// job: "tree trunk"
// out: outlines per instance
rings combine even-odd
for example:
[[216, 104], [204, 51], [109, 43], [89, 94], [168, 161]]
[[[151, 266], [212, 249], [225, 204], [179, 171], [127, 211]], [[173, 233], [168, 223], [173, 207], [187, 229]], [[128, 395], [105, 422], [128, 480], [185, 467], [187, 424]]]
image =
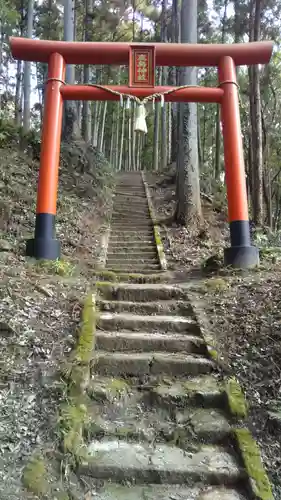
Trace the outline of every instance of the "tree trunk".
[[[217, 105], [216, 118], [216, 143], [215, 166], [215, 180], [219, 180], [221, 169], [221, 141], [220, 118], [220, 105]], [[228, 0], [224, 0], [224, 13], [222, 21], [222, 26], [221, 43], [224, 44], [225, 42], [225, 29], [226, 25], [227, 15]]]
[[[82, 116], [82, 134], [86, 142], [91, 142], [91, 121], [92, 117], [91, 110], [91, 101], [83, 101]], [[91, 41], [91, 33], [92, 19], [93, 5], [92, 0], [85, 0], [85, 41], [87, 42]], [[84, 65], [84, 84], [89, 84], [91, 77], [91, 70], [89, 65]]]
[[[167, 165], [167, 119], [166, 104], [164, 101], [164, 105], [161, 109], [161, 169], [166, 169]], [[167, 43], [168, 39], [167, 32], [167, 0], [162, 0], [162, 8], [161, 31], [161, 39], [163, 43]], [[163, 66], [161, 72], [161, 83], [163, 86], [167, 85], [168, 72], [168, 68]]]
[[[253, 178], [253, 218], [256, 225], [260, 226], [263, 222], [263, 170], [262, 135], [261, 99], [260, 92], [260, 73], [259, 66], [256, 65], [249, 69], [250, 91], [251, 124], [252, 134], [252, 169], [251, 167]], [[256, 41], [260, 40], [261, 5], [261, 0], [253, 0], [250, 19], [252, 24], [251, 29], [251, 36], [253, 33], [253, 40]]]
[[[22, 72], [22, 61], [18, 59], [17, 64], [16, 78], [15, 101], [15, 122], [16, 126], [21, 126], [22, 122], [22, 105], [21, 94]], [[24, 31], [24, 4], [23, 0], [21, 0], [21, 10], [20, 31], [20, 35], [22, 38]]]
[[106, 120], [107, 106], [108, 102], [106, 100], [103, 104], [103, 111], [101, 125], [99, 132], [98, 150], [101, 152], [103, 152], [104, 146], [104, 138], [105, 124]]
[[[25, 133], [30, 129], [30, 111], [31, 81], [31, 61], [25, 61], [24, 66], [23, 94], [24, 105], [23, 108], [23, 127]], [[27, 38], [32, 38], [33, 32], [34, 3], [34, 0], [28, 0], [27, 21]]]
[[122, 163], [124, 144], [124, 139], [125, 121], [125, 105], [122, 110], [122, 120], [121, 131], [120, 144], [119, 157], [118, 170], [121, 171], [122, 167]]
[[[62, 135], [64, 140], [69, 140], [77, 138], [80, 138], [80, 132], [78, 122], [78, 116], [76, 103], [73, 101], [66, 101], [64, 105], [63, 127], [63, 131]], [[75, 0], [64, 0], [64, 41], [74, 41], [74, 14]], [[66, 65], [66, 83], [71, 84], [75, 83], [75, 65]]]
[[[197, 103], [185, 103], [180, 105], [180, 141], [178, 151], [178, 164], [179, 168], [178, 177], [178, 201], [176, 218], [181, 224], [195, 226], [201, 221], [202, 217], [200, 194], [198, 154], [197, 113]], [[181, 43], [197, 43], [197, 0], [182, 0], [181, 15]], [[197, 85], [197, 68], [185, 67], [181, 69], [180, 77], [180, 85]]]

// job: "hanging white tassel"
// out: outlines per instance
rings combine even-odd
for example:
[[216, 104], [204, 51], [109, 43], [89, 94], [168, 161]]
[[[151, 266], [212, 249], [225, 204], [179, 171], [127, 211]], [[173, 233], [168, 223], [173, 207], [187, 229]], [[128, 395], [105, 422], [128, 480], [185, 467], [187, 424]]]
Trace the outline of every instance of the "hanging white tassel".
[[148, 129], [147, 131], [146, 116], [146, 112], [145, 105], [143, 104], [139, 104], [136, 110], [136, 117], [134, 127], [134, 131], [138, 132], [137, 131], [147, 134]]
[[123, 97], [121, 93], [120, 96], [120, 105], [123, 109], [124, 102], [123, 104]]
[[126, 103], [126, 109], [129, 110], [131, 106], [131, 101], [129, 97], [128, 96]]

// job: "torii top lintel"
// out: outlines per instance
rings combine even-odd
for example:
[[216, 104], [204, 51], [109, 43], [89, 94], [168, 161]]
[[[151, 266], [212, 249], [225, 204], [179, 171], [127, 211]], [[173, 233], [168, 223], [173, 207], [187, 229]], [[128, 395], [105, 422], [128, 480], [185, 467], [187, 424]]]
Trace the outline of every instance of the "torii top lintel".
[[[151, 45], [155, 47], [157, 66], [195, 66], [199, 67], [218, 66], [220, 59], [225, 56], [229, 56], [233, 59], [236, 66], [242, 65], [267, 64], [270, 60], [273, 49], [273, 42], [267, 41], [262, 42], [255, 42], [236, 44], [180, 44], [170, 43], [138, 44], [139, 47]], [[10, 42], [12, 54], [15, 59], [37, 62], [48, 62], [51, 54], [57, 52], [63, 56], [67, 64], [107, 64], [126, 65], [129, 63], [130, 43], [120, 42], [73, 42], [38, 40], [25, 38], [11, 37]]]

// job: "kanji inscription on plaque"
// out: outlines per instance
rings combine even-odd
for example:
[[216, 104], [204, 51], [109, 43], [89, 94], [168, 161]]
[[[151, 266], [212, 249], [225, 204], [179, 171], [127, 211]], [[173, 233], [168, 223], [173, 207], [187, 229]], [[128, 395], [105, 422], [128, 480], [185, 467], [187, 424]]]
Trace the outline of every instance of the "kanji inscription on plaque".
[[139, 45], [138, 47], [130, 46], [129, 76], [129, 85], [136, 87], [154, 87], [155, 61], [155, 50], [154, 46], [140, 47]]

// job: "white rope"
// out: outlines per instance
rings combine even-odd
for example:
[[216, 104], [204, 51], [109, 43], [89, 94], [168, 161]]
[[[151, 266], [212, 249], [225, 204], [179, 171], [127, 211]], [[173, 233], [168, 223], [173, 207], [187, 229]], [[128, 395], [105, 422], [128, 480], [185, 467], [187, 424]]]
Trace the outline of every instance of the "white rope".
[[180, 90], [188, 88], [203, 88], [198, 85], [185, 85], [171, 88], [161, 93], [155, 93], [146, 97], [141, 99], [136, 96], [129, 94], [121, 93], [106, 86], [97, 84], [87, 84], [87, 86], [90, 86], [104, 90], [112, 94], [120, 96], [120, 104], [123, 105], [123, 99], [131, 100], [136, 102], [137, 104], [141, 105], [141, 104], [145, 105], [150, 101], [154, 101], [158, 98], [160, 98], [161, 104], [164, 103], [165, 96]]
[[[126, 99], [126, 109], [130, 109], [130, 102], [133, 101], [137, 103], [138, 105], [136, 112], [136, 117], [135, 121], [134, 130], [140, 132], [147, 133], [146, 117], [146, 113], [145, 106], [148, 102], [152, 101], [152, 105], [153, 111], [155, 108], [155, 100], [160, 98], [161, 107], [163, 107], [165, 102], [165, 96], [173, 93], [179, 90], [182, 90], [188, 88], [203, 88], [202, 86], [196, 85], [185, 85], [171, 88], [163, 92], [158, 92], [141, 99], [136, 96], [129, 94], [124, 94], [110, 88], [106, 86], [97, 84], [88, 84], [88, 86], [92, 86], [106, 91], [112, 94], [119, 96], [120, 100], [120, 104], [123, 108], [124, 103], [124, 99]], [[226, 83], [234, 83], [239, 91], [239, 86], [236, 82], [230, 81], [220, 82], [219, 87]], [[238, 91], [238, 97], [241, 104], [241, 99]]]

